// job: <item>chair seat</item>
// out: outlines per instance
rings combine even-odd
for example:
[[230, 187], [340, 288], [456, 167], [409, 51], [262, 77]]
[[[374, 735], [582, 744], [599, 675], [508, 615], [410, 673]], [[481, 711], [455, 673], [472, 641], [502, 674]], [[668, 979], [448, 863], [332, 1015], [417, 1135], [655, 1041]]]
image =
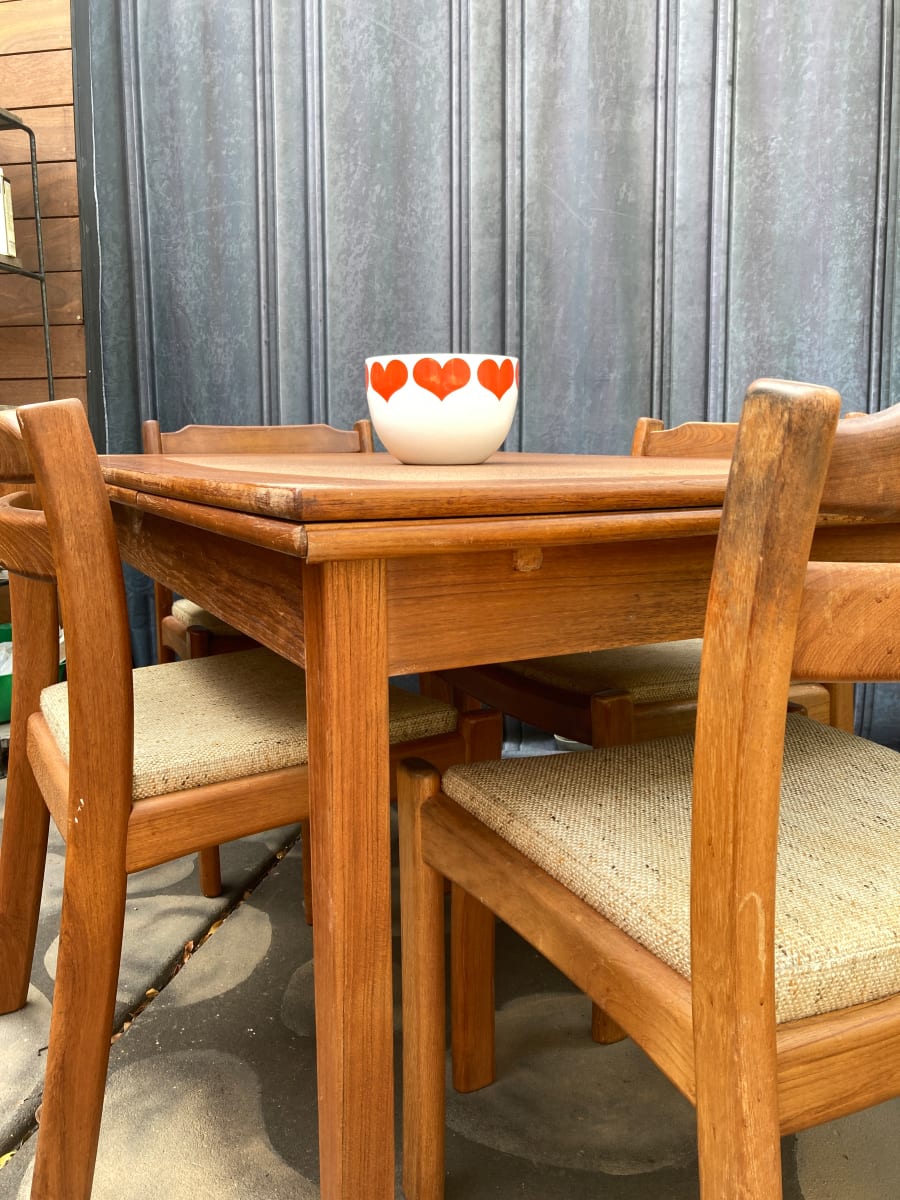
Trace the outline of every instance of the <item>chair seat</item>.
[[[133, 796], [135, 800], [307, 763], [305, 672], [275, 654], [261, 649], [139, 668], [133, 672], [135, 748]], [[456, 730], [459, 712], [448, 704], [389, 687], [390, 742], [399, 743], [434, 736]], [[69, 752], [69, 685], [62, 683], [43, 690], [40, 708], [66, 760]]]
[[213, 634], [220, 636], [240, 636], [240, 631], [231, 626], [197, 604], [187, 599], [178, 599], [173, 602], [170, 614], [186, 627], [200, 626]]
[[[900, 753], [796, 714], [789, 717], [784, 761], [776, 902], [775, 963], [777, 1016], [784, 1022], [876, 999], [900, 991]], [[693, 738], [682, 736], [596, 751], [478, 763], [446, 771], [443, 791], [553, 877], [685, 977], [690, 975], [689, 890]]]
[[502, 663], [504, 668], [538, 683], [563, 689], [587, 696], [612, 687], [631, 693], [635, 704], [663, 703], [684, 700], [695, 700], [699, 681], [702, 639], [685, 640]]

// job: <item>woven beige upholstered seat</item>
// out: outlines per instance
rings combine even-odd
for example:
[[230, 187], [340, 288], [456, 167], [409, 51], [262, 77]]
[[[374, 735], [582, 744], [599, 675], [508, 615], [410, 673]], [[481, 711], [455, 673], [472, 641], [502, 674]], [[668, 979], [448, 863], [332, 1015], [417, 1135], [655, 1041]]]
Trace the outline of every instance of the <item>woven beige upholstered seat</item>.
[[[796, 714], [788, 718], [783, 781], [776, 917], [776, 1012], [783, 1022], [878, 998], [900, 990], [900, 842], [882, 835], [900, 826], [900, 754]], [[591, 752], [479, 763], [448, 769], [443, 778], [443, 791], [573, 892], [684, 976], [690, 977], [690, 869], [692, 737], [679, 737]], [[822, 848], [820, 829], [827, 822], [830, 844]], [[839, 856], [840, 874], [829, 870]], [[829, 952], [840, 945], [838, 959]]]
[[[267, 650], [255, 650], [138, 669], [133, 673], [135, 725], [134, 800], [307, 763], [305, 672]], [[390, 687], [390, 740], [393, 744], [433, 737], [456, 730], [459, 713], [449, 705]], [[68, 685], [64, 683], [43, 690], [40, 707], [56, 740], [68, 761], [69, 733]]]
[[239, 636], [239, 631], [192, 601], [183, 598], [174, 601], [171, 608], [171, 615], [182, 625], [186, 627], [199, 626], [213, 634], [223, 636]]
[[681, 641], [605, 650], [590, 653], [554, 656], [503, 663], [502, 668], [542, 684], [565, 689], [587, 696], [611, 686], [630, 693], [634, 704], [644, 704], [695, 699], [699, 680], [702, 639], [690, 639]]

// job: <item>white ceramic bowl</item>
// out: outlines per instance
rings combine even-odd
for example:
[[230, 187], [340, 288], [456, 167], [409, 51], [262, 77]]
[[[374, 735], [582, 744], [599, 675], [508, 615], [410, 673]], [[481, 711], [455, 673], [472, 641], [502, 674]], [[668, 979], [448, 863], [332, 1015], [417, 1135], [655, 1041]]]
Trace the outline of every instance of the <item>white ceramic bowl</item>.
[[499, 354], [420, 353], [377, 356], [365, 359], [368, 406], [374, 429], [388, 451], [407, 464], [469, 464], [482, 462], [500, 447], [510, 428], [517, 404], [519, 367], [517, 358]]

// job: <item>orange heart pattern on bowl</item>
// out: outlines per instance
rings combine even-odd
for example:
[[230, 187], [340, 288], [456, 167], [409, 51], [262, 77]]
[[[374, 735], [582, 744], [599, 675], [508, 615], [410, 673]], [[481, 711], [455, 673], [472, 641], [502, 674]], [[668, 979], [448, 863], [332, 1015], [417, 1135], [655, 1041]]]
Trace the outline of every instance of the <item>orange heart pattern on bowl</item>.
[[514, 366], [511, 359], [504, 359], [499, 365], [493, 360], [487, 359], [480, 364], [478, 370], [478, 379], [482, 386], [493, 393], [499, 401], [514, 382]]
[[448, 394], [466, 385], [470, 381], [471, 373], [468, 363], [458, 358], [452, 358], [442, 367], [434, 358], [419, 359], [413, 369], [413, 378], [417, 384], [437, 396], [439, 400], [445, 399]]
[[369, 382], [374, 390], [387, 402], [394, 393], [404, 386], [408, 378], [408, 370], [405, 364], [397, 359], [392, 359], [385, 368], [379, 363], [374, 363], [371, 369]]

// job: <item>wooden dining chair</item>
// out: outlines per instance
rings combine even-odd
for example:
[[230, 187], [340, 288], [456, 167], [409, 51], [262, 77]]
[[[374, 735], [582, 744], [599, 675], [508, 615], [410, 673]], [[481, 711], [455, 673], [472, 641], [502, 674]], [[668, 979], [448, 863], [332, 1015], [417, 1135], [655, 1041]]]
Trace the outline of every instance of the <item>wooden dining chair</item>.
[[[29, 671], [17, 674], [10, 744], [11, 752], [0, 870], [0, 1013], [25, 1004], [44, 871], [49, 813], [67, 843], [57, 969], [32, 1196], [87, 1200], [90, 1194], [104, 1090], [122, 940], [126, 875], [214, 844], [306, 818], [309, 812], [304, 673], [286, 661], [263, 649], [132, 669], [124, 587], [112, 514], [84, 412], [77, 399], [30, 406], [0, 417], [0, 479], [35, 481], [34, 489], [0, 498], [0, 560], [11, 572], [14, 653]], [[451, 707], [390, 688], [392, 759], [415, 747], [451, 762], [476, 753], [499, 753], [500, 716], [461, 720]], [[40, 688], [56, 670], [57, 589], [67, 637], [68, 683]]]
[[[593, 747], [616, 745], [692, 731], [694, 727], [702, 645], [700, 638], [461, 668], [438, 673], [437, 681], [428, 680], [425, 691], [463, 707], [471, 707], [471, 697], [534, 726]], [[661, 420], [641, 417], [635, 425], [631, 454], [651, 457], [730, 458], [737, 431], [736, 422], [690, 422], [667, 430]], [[791, 706], [832, 725], [852, 731], [854, 718], [853, 682], [793, 682], [789, 699]]]
[[[516, 929], [617, 1020], [696, 1107], [702, 1200], [777, 1200], [782, 1194], [780, 1136], [886, 1100], [900, 1092], [900, 889], [900, 754], [833, 727], [784, 711], [791, 677], [883, 680], [900, 678], [896, 633], [900, 620], [900, 408], [850, 423], [834, 444], [840, 399], [832, 390], [763, 379], [748, 390], [724, 506], [706, 615], [696, 734], [598, 750], [487, 763], [438, 773], [421, 761], [400, 767], [404, 1066], [404, 1183], [408, 1200], [436, 1200], [443, 1195], [444, 1016], [442, 875]], [[815, 562], [808, 561], [821, 500], [826, 512], [875, 519], [862, 544], [851, 524], [818, 531]], [[479, 1086], [493, 1078], [489, 1029], [482, 1037]]]
[[[423, 691], [467, 711], [482, 703], [570, 741], [599, 748], [692, 732], [695, 722], [703, 640], [690, 639], [451, 669], [424, 678]], [[690, 422], [668, 429], [660, 419], [643, 417], [636, 424], [630, 453], [638, 457], [731, 458], [738, 428], [735, 422]], [[854, 684], [844, 681], [823, 683], [794, 681], [789, 692], [789, 708], [852, 732], [854, 725]], [[591, 1018], [592, 1037], [599, 1043], [614, 1043], [624, 1036], [615, 1023], [594, 1005]], [[467, 903], [465, 896], [457, 897], [461, 923]]]
[[[157, 420], [146, 420], [142, 427], [143, 451], [155, 454], [209, 455], [219, 453], [259, 454], [288, 453], [373, 452], [374, 444], [371, 424], [367, 419], [356, 422], [352, 430], [340, 430], [324, 424], [269, 426], [188, 425], [177, 431], [162, 432]], [[172, 590], [154, 580], [154, 596], [157, 660], [162, 663], [255, 648], [259, 643], [186, 597], [174, 598]], [[200, 884], [203, 895], [210, 898], [220, 895], [222, 890], [221, 860], [218, 846], [206, 846], [198, 854]], [[304, 822], [301, 836], [305, 868], [304, 881], [310, 878], [308, 822]], [[308, 920], [311, 915], [308, 881], [305, 910]]]

